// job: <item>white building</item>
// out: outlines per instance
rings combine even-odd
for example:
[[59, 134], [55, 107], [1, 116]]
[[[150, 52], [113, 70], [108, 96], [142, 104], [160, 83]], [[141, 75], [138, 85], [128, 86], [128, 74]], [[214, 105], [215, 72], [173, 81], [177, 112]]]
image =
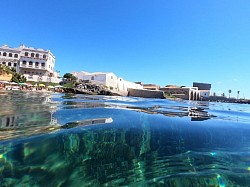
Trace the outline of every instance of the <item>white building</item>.
[[116, 91], [128, 91], [128, 88], [139, 89], [143, 89], [143, 87], [142, 85], [127, 81], [121, 78], [116, 76], [114, 73], [110, 72], [107, 73], [99, 72], [90, 73], [82, 71], [83, 72], [72, 72], [72, 73], [78, 80], [89, 81], [97, 84], [101, 84], [107, 87], [108, 89]]
[[12, 48], [7, 46], [7, 45], [3, 45], [5, 46], [0, 47], [0, 64], [3, 64], [9, 67], [14, 67], [18, 73], [22, 74], [26, 77], [27, 81], [44, 82], [48, 82], [59, 83], [60, 81], [59, 77], [59, 73], [58, 73], [54, 71], [55, 61], [55, 56], [48, 50], [41, 49], [37, 48], [27, 47], [23, 45], [22, 45], [17, 48]]

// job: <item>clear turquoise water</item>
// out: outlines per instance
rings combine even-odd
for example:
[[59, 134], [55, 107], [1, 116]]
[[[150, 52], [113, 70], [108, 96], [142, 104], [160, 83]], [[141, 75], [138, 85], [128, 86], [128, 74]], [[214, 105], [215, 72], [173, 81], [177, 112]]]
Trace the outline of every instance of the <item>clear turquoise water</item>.
[[206, 186], [224, 187], [229, 186], [250, 186], [250, 106], [237, 104], [179, 101], [122, 97], [51, 94], [25, 92], [0, 92], [0, 186], [148, 186], [167, 186], [171, 187]]

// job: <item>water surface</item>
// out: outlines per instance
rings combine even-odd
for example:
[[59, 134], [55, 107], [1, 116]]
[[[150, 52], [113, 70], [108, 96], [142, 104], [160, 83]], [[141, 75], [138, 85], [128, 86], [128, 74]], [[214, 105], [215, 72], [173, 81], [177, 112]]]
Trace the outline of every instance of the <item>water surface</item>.
[[242, 104], [214, 103], [204, 102], [178, 101], [124, 97], [73, 95], [24, 92], [19, 91], [15, 92], [0, 92], [0, 186], [167, 186], [171, 187], [192, 186], [250, 186], [250, 106]]

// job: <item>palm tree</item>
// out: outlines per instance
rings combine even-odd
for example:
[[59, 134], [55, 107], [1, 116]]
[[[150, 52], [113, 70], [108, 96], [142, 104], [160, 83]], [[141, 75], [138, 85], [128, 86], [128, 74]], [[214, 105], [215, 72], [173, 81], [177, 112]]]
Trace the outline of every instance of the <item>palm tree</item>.
[[229, 94], [229, 99], [230, 97], [230, 93], [231, 95], [232, 91], [231, 89], [228, 90]]
[[237, 99], [239, 99], [239, 95], [240, 91], [237, 91]]

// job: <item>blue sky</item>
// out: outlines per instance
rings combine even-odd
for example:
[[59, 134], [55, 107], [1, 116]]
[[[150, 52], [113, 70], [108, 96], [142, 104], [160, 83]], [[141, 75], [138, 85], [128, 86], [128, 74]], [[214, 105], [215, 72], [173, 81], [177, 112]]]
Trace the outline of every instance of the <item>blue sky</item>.
[[130, 81], [141, 81], [145, 83], [155, 83], [163, 86], [171, 84], [191, 86], [193, 81], [211, 83], [213, 91], [219, 94], [225, 92], [228, 96], [228, 89], [232, 90], [232, 96], [236, 96], [237, 90], [241, 91], [239, 96], [250, 98], [249, 74], [250, 66], [250, 0], [181, 0], [177, 1], [171, 0], [79, 0], [72, 1], [60, 0], [3, 0], [1, 4], [0, 19], [1, 23], [0, 36], [0, 45], [7, 44], [12, 47], [16, 47], [22, 44], [33, 47], [48, 49], [56, 56], [56, 70], [60, 71], [62, 75], [67, 72], [78, 71], [93, 71], [113, 72], [119, 76]]

